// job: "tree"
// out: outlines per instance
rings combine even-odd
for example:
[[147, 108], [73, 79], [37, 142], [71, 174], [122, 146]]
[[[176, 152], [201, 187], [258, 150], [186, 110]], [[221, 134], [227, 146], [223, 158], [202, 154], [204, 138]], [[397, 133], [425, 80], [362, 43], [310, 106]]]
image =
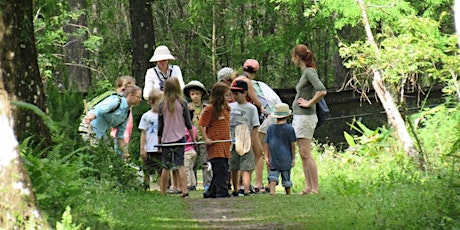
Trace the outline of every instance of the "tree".
[[86, 14], [80, 13], [81, 11], [85, 9], [86, 5], [84, 0], [68, 0], [70, 11], [79, 16], [76, 19], [72, 18], [68, 24], [64, 25], [64, 31], [66, 32], [68, 40], [66, 45], [64, 47], [64, 57], [67, 71], [68, 87], [71, 91], [83, 92], [87, 92], [91, 82], [91, 72], [87, 65], [86, 61], [89, 59], [89, 53], [86, 49], [83, 43], [88, 39], [87, 26]]
[[27, 225], [39, 228], [49, 228], [43, 220], [35, 203], [35, 199], [30, 179], [19, 155], [18, 148], [18, 143], [13, 131], [13, 113], [15, 118], [16, 133], [20, 133], [23, 139], [32, 134], [44, 139], [43, 143], [46, 145], [51, 143], [49, 131], [42, 121], [35, 114], [17, 109], [12, 112], [9, 103], [11, 99], [23, 100], [45, 108], [45, 100], [42, 82], [38, 73], [37, 59], [34, 41], [32, 19], [32, 0], [24, 1], [2, 1], [0, 3], [0, 112], [0, 145], [2, 149], [0, 156], [0, 211], [0, 229], [24, 229]]
[[[42, 218], [35, 202], [35, 197], [32, 188], [31, 181], [19, 155], [18, 148], [18, 143], [14, 134], [12, 117], [7, 93], [4, 89], [2, 82], [0, 82], [0, 131], [0, 146], [2, 146], [2, 154], [0, 154], [0, 211], [0, 229], [25, 229], [25, 225], [36, 226], [34, 229], [44, 228], [45, 227], [49, 228]], [[0, 29], [3, 24], [0, 18]], [[0, 72], [0, 78], [2, 78], [2, 72]]]
[[[415, 162], [419, 163], [419, 155], [417, 150], [410, 136], [405, 124], [404, 120], [401, 115], [392, 97], [382, 79], [384, 73], [381, 69], [372, 68], [373, 76], [372, 85], [378, 96], [387, 115], [388, 120], [391, 125], [396, 128], [396, 133], [403, 146], [404, 149], [409, 156], [413, 158]], [[380, 58], [380, 52], [378, 47], [375, 41], [370, 27], [369, 22], [367, 15], [366, 9], [362, 0], [357, 0], [362, 12], [363, 22], [367, 36], [368, 41], [370, 45], [374, 50], [376, 56], [378, 61]], [[421, 168], [423, 169], [425, 165], [420, 164]]]
[[143, 86], [144, 78], [146, 70], [151, 66], [149, 60], [153, 52], [155, 45], [155, 36], [153, 28], [153, 24], [152, 1], [150, 0], [141, 1], [135, 0], [129, 0], [129, 7], [131, 26], [132, 34], [131, 32], [132, 48], [133, 49], [132, 56], [132, 71], [133, 75], [137, 82], [137, 84]]
[[[3, 76], [1, 79], [10, 99], [29, 103], [35, 105], [43, 111], [46, 111], [46, 98], [43, 85], [43, 81], [40, 76], [37, 61], [37, 54], [35, 46], [35, 42], [34, 29], [32, 19], [32, 1], [3, 1], [0, 1], [0, 67]], [[43, 121], [37, 114], [24, 109], [16, 108], [13, 111], [16, 135], [20, 141], [28, 137], [35, 137], [33, 142], [37, 144], [41, 143], [44, 148], [52, 144], [50, 131]]]

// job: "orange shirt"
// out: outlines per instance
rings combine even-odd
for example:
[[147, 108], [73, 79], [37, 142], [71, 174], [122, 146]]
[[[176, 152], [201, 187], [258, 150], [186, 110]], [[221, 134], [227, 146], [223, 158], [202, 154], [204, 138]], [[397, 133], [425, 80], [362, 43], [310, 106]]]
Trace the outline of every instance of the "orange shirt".
[[[199, 120], [199, 126], [202, 126], [206, 128], [206, 134], [208, 138], [214, 141], [219, 140], [231, 140], [230, 129], [230, 110], [224, 110], [221, 115], [217, 118], [212, 118], [213, 112], [213, 105], [211, 104], [205, 108]], [[206, 146], [208, 153], [208, 159], [219, 158], [231, 158], [230, 146], [231, 148], [231, 142], [222, 142], [220, 143], [215, 143]]]

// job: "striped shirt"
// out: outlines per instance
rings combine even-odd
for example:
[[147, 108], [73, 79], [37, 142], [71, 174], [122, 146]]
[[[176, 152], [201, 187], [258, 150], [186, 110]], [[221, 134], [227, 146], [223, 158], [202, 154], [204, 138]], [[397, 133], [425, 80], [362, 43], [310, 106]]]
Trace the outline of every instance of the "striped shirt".
[[[230, 110], [223, 110], [221, 115], [217, 118], [213, 118], [213, 105], [211, 104], [206, 107], [201, 116], [198, 124], [206, 128], [206, 134], [208, 138], [214, 141], [219, 140], [231, 140], [230, 131]], [[220, 143], [214, 143], [211, 145], [207, 145], [208, 159], [219, 158], [231, 158], [230, 146], [231, 148], [231, 142], [222, 142]]]

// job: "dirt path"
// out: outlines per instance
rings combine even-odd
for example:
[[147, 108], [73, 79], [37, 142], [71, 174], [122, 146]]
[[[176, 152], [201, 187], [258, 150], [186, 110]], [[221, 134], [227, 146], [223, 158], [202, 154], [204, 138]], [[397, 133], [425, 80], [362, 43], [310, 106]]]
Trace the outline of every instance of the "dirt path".
[[245, 199], [237, 197], [233, 198], [209, 199], [197, 198], [188, 199], [190, 213], [193, 213], [194, 217], [203, 229], [220, 229], [224, 230], [239, 229], [253, 229], [257, 230], [260, 229], [289, 229], [290, 225], [283, 225], [268, 223], [262, 219], [253, 218], [249, 217], [245, 217], [244, 212], [250, 212], [252, 203], [250, 199], [244, 200]]

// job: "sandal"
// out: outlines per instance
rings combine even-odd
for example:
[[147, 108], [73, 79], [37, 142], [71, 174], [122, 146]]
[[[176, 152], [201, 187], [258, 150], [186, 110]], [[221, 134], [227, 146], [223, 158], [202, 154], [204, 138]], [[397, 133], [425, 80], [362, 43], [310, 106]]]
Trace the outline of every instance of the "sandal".
[[267, 190], [263, 187], [259, 188], [255, 188], [254, 191], [255, 189], [255, 193], [265, 193], [266, 191]]

